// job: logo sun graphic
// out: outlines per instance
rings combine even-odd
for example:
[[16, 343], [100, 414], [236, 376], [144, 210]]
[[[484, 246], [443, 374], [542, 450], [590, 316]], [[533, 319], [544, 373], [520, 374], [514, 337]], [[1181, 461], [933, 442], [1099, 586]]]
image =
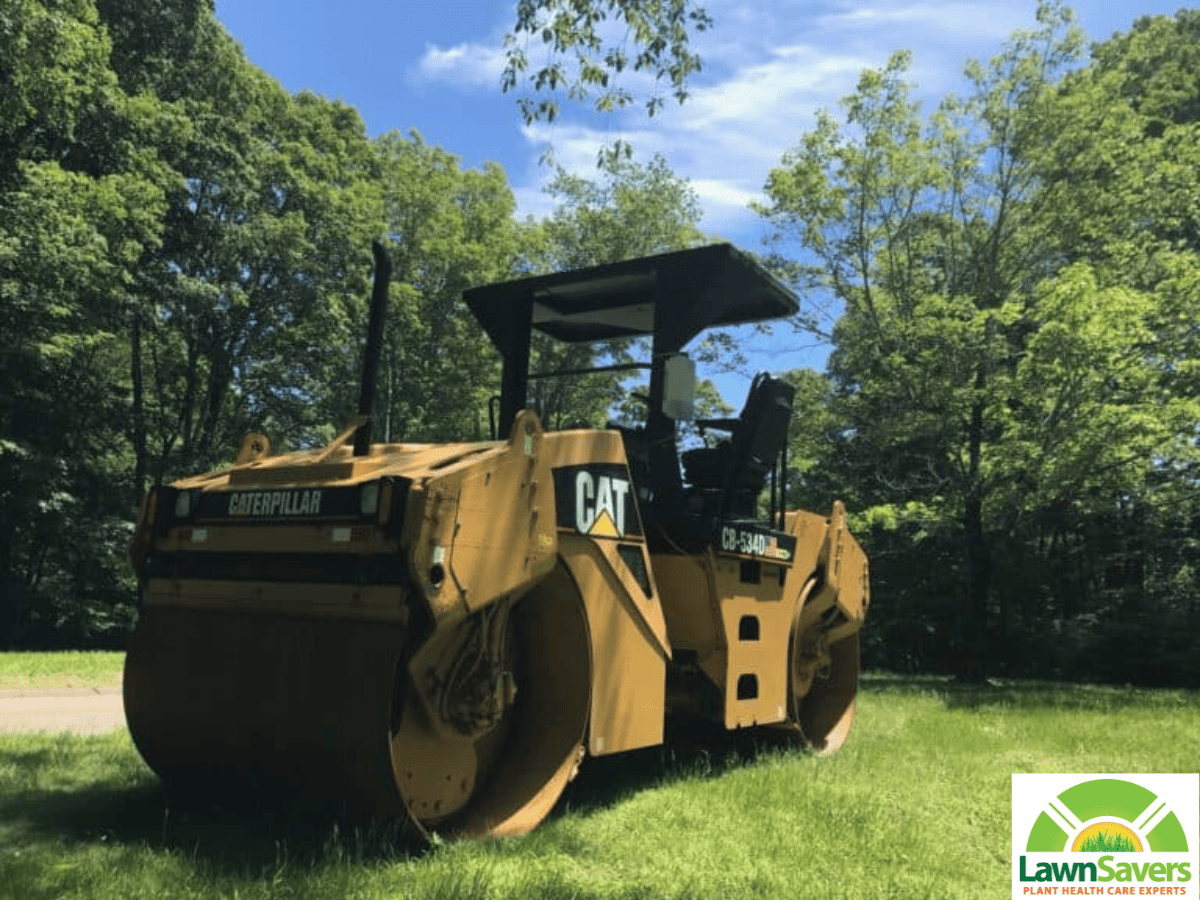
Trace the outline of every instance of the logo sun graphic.
[[1187, 840], [1179, 819], [1164, 800], [1143, 786], [1119, 779], [1102, 778], [1079, 783], [1059, 794], [1038, 817], [1029, 833], [1026, 850], [1030, 852], [1188, 852]]
[[1099, 820], [1085, 825], [1076, 835], [1070, 846], [1071, 852], [1143, 852], [1145, 848], [1142, 838], [1132, 827], [1122, 822], [1107, 820]]

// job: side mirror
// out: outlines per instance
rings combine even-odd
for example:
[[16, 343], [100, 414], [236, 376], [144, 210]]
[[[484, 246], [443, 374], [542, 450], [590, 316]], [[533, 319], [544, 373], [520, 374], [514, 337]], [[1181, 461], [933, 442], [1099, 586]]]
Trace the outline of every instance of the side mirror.
[[696, 385], [696, 370], [694, 361], [683, 354], [673, 354], [664, 360], [662, 413], [667, 417], [676, 420], [690, 420], [694, 418], [694, 404]]

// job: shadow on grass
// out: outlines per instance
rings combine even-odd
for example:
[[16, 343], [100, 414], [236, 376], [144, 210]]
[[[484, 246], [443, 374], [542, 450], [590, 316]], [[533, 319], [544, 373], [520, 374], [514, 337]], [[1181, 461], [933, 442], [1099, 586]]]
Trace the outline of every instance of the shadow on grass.
[[[76, 845], [130, 846], [180, 854], [213, 874], [252, 877], [270, 876], [285, 866], [292, 870], [315, 869], [333, 864], [417, 859], [435, 851], [400, 821], [365, 823], [337, 817], [326, 810], [264, 803], [214, 804], [210, 799], [174, 793], [147, 773], [127, 783], [104, 782], [69, 790], [26, 789], [0, 793], [0, 821], [18, 824], [28, 834]], [[550, 817], [586, 816], [614, 806], [648, 788], [678, 780], [714, 777], [768, 754], [796, 747], [792, 739], [775, 731], [755, 730], [730, 733], [701, 722], [672, 723], [665, 746], [587, 760]], [[71, 760], [53, 761], [49, 749], [6, 754], [8, 760], [30, 769], [71, 764]]]
[[254, 806], [219, 806], [197, 797], [170, 793], [160, 782], [127, 785], [100, 784], [67, 791], [25, 790], [0, 797], [0, 821], [25, 823], [33, 836], [63, 840], [68, 843], [143, 846], [152, 850], [178, 853], [217, 873], [255, 877], [288, 868], [314, 868], [340, 862], [367, 862], [420, 856], [429, 849], [400, 822], [366, 823], [350, 821], [317, 810]]
[[1004, 679], [991, 679], [978, 683], [960, 681], [948, 676], [914, 676], [883, 673], [867, 673], [862, 677], [861, 688], [864, 692], [875, 695], [935, 696], [951, 709], [965, 709], [999, 707], [1030, 710], [1043, 709], [1114, 712], [1131, 708], [1200, 708], [1200, 691], [1152, 689]]
[[668, 720], [664, 745], [615, 755], [586, 759], [575, 780], [569, 784], [551, 818], [569, 815], [589, 815], [611, 807], [647, 789], [678, 781], [719, 777], [726, 772], [781, 752], [799, 752], [799, 746], [793, 736], [778, 730], [762, 728], [727, 731], [722, 726], [698, 720]]
[[[288, 868], [305, 870], [334, 864], [418, 859], [432, 850], [400, 822], [359, 823], [313, 809], [215, 804], [204, 798], [173, 794], [147, 773], [124, 781], [112, 779], [76, 789], [0, 789], [0, 821], [11, 823], [31, 835], [83, 846], [105, 843], [176, 853], [214, 873], [260, 877]], [[797, 746], [791, 736], [764, 728], [732, 732], [700, 721], [670, 721], [664, 746], [586, 760], [576, 780], [570, 784], [550, 818], [585, 817], [610, 809], [646, 790], [674, 782], [712, 778], [780, 752], [794, 752]], [[1200, 709], [1200, 692], [1156, 690], [1000, 680], [973, 685], [938, 676], [898, 676], [867, 672], [861, 683], [865, 696], [932, 696], [952, 710], [997, 708], [1108, 711], [1147, 707]], [[68, 748], [52, 747], [6, 751], [4, 760], [23, 772], [74, 764]]]

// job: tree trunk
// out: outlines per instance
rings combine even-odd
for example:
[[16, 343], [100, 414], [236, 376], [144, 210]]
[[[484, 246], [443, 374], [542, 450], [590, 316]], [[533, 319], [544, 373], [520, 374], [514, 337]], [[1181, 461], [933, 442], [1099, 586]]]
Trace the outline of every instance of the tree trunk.
[[[135, 456], [134, 503], [139, 503], [147, 487], [148, 462], [147, 433], [145, 414], [143, 361], [142, 354], [142, 319], [140, 306], [135, 305], [131, 325], [131, 365], [133, 440]], [[136, 590], [136, 606], [139, 611], [144, 610], [144, 600], [140, 578]]]
[[6, 521], [4, 515], [0, 512], [0, 649], [11, 649], [15, 647], [23, 606], [24, 585], [16, 570], [13, 547], [15, 540], [15, 530], [10, 522]]
[[963, 680], [975, 682], [983, 681], [987, 676], [987, 612], [992, 570], [991, 554], [986, 540], [982, 515], [984, 488], [980, 469], [983, 433], [983, 406], [982, 389], [986, 380], [982, 365], [976, 373], [977, 395], [972, 407], [969, 435], [969, 466], [967, 492], [963, 518], [967, 579], [962, 621], [962, 647], [958, 675]]
[[136, 500], [140, 500], [142, 494], [146, 489], [146, 482], [148, 470], [147, 441], [147, 433], [145, 417], [144, 384], [142, 357], [142, 333], [141, 310], [135, 307], [131, 323], [131, 360], [133, 443], [135, 455], [135, 475], [134, 480]]

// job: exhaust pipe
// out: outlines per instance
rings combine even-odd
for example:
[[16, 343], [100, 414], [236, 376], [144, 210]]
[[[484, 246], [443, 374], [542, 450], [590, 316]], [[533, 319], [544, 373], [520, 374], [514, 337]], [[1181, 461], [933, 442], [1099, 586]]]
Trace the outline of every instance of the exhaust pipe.
[[391, 263], [385, 247], [378, 239], [371, 243], [375, 269], [369, 316], [367, 337], [364, 353], [358, 414], [367, 418], [356, 432], [353, 452], [355, 456], [368, 456], [371, 443], [371, 417], [377, 386], [379, 364], [382, 351], [383, 332], [391, 271]]

